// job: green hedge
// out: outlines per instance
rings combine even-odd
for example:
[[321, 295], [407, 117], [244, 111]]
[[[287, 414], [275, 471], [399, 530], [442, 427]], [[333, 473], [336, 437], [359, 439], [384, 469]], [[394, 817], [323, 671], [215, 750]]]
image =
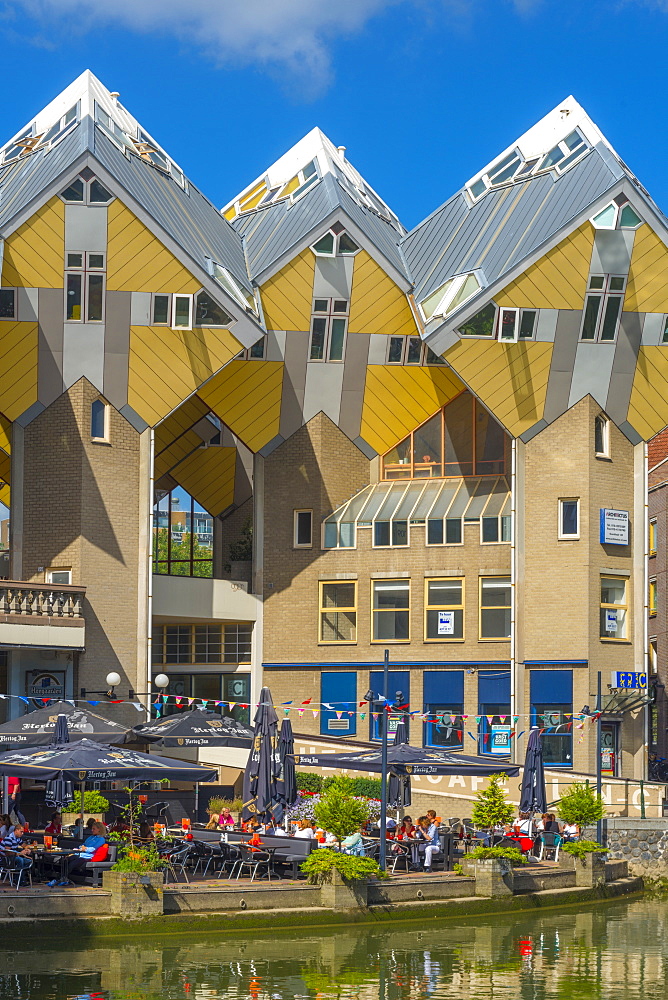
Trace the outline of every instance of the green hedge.
[[[316, 794], [325, 791], [331, 784], [335, 776], [324, 777], [310, 772], [296, 772], [296, 778], [297, 790]], [[351, 794], [355, 796], [363, 796], [368, 798], [381, 799], [381, 780], [374, 778], [359, 777], [352, 779], [352, 787]]]

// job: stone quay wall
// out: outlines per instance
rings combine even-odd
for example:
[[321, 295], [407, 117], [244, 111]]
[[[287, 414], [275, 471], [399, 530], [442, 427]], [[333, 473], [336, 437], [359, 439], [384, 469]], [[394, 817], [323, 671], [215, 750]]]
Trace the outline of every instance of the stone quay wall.
[[668, 876], [668, 819], [609, 818], [604, 827], [610, 860], [623, 860], [628, 862], [629, 870], [632, 874], [654, 878]]

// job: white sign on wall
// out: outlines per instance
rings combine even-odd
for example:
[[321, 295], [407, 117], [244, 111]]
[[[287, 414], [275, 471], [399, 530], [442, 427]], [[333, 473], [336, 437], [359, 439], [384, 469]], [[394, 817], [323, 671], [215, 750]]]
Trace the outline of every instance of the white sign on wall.
[[617, 610], [613, 609], [606, 609], [605, 616], [605, 632], [615, 633], [617, 630]]
[[438, 611], [438, 635], [454, 635], [455, 613], [452, 611]]
[[610, 509], [600, 509], [600, 542], [604, 544], [629, 545], [629, 511]]

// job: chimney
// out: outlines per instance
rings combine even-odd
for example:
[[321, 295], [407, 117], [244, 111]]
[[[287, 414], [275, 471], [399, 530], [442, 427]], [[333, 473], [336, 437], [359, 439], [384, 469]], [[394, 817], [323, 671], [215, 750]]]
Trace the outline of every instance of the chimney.
[[345, 162], [345, 157], [346, 147], [344, 146], [338, 146], [337, 149], [340, 159]]
[[117, 104], [120, 96], [120, 92], [111, 92], [110, 95], [115, 105], [116, 104]]

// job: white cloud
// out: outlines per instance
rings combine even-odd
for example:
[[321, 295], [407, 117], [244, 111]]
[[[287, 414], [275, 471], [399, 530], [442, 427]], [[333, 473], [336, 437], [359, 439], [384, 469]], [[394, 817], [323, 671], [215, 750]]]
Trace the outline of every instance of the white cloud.
[[171, 35], [181, 43], [193, 43], [210, 58], [218, 63], [255, 64], [276, 71], [287, 71], [291, 77], [297, 76], [317, 89], [326, 84], [330, 74], [329, 44], [333, 39], [359, 32], [373, 16], [391, 7], [416, 0], [111, 0], [13, 0], [14, 9], [19, 8], [40, 23], [46, 33], [48, 26], [58, 26], [69, 31], [93, 31], [109, 25], [120, 26], [145, 35]]

